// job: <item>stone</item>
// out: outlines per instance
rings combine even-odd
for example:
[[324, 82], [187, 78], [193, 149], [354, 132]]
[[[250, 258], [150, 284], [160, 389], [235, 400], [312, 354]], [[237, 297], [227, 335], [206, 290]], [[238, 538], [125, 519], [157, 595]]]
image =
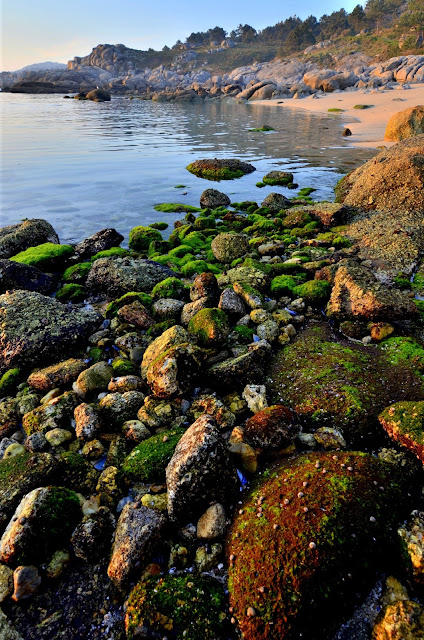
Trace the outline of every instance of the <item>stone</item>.
[[197, 535], [198, 539], [212, 541], [221, 538], [225, 534], [226, 528], [226, 517], [225, 510], [222, 504], [218, 503], [210, 506], [197, 522]]
[[278, 193], [270, 193], [264, 200], [260, 206], [270, 209], [271, 213], [277, 213], [283, 210], [288, 209], [291, 205], [290, 201], [283, 195]]
[[342, 434], [336, 429], [329, 427], [322, 427], [317, 429], [314, 435], [316, 442], [326, 450], [337, 449], [346, 449], [346, 442]]
[[[391, 527], [403, 516], [402, 500], [405, 484], [401, 474], [389, 465], [368, 454], [360, 453], [310, 453], [293, 458], [272, 470], [269, 477], [258, 483], [238, 510], [227, 539], [226, 556], [228, 563], [228, 591], [232, 613], [245, 640], [269, 640], [277, 638], [317, 637], [317, 628], [320, 637], [331, 638], [338, 620], [344, 616], [347, 594], [365, 587], [367, 578], [386, 561], [390, 545], [386, 546]], [[255, 609], [255, 616], [249, 615], [248, 607]], [[272, 615], [273, 625], [269, 625], [268, 615]], [[352, 576], [346, 581], [348, 572]]]
[[77, 396], [72, 392], [66, 392], [63, 394], [55, 397], [26, 414], [22, 417], [22, 425], [25, 432], [28, 436], [38, 431], [46, 432], [53, 429], [65, 427], [70, 427], [70, 423], [73, 417], [74, 410], [78, 403]]
[[165, 517], [156, 511], [145, 507], [137, 503], [128, 503], [124, 507], [119, 518], [114, 540], [111, 559], [107, 571], [109, 578], [117, 587], [121, 587], [142, 570], [148, 562], [151, 555], [159, 543], [161, 534], [166, 522]]
[[55, 279], [39, 270], [35, 267], [0, 258], [0, 294], [17, 289], [37, 292], [46, 295], [52, 292], [55, 286]]
[[149, 429], [139, 420], [129, 420], [124, 422], [122, 429], [125, 436], [129, 441], [138, 444], [148, 438], [152, 435]]
[[386, 127], [384, 141], [397, 142], [420, 134], [424, 134], [424, 105], [418, 105], [399, 112], [394, 114], [389, 120]]
[[11, 621], [6, 617], [4, 613], [0, 610], [0, 637], [4, 640], [24, 640], [20, 634], [16, 630], [12, 625]]
[[103, 89], [98, 88], [91, 91], [90, 91], [86, 94], [86, 98], [95, 102], [101, 102], [110, 101], [111, 97], [109, 92]]
[[243, 391], [242, 397], [247, 403], [247, 405], [250, 411], [255, 414], [260, 411], [268, 407], [266, 392], [266, 385], [246, 385]]
[[343, 178], [338, 184], [336, 191], [336, 200], [343, 203], [368, 209], [385, 210], [394, 210], [401, 209], [409, 211], [422, 211], [424, 207], [424, 165], [423, 161], [424, 147], [424, 133], [407, 139], [379, 153], [363, 165]]
[[190, 299], [194, 302], [202, 298], [207, 297], [211, 302], [215, 302], [218, 298], [220, 293], [216, 277], [213, 273], [202, 273], [195, 278], [190, 288]]
[[219, 233], [213, 240], [211, 246], [212, 252], [220, 263], [227, 264], [238, 258], [243, 257], [249, 250], [249, 244], [246, 236], [242, 234], [232, 233]]
[[218, 308], [224, 311], [228, 315], [234, 318], [238, 318], [244, 316], [246, 313], [247, 309], [246, 305], [241, 297], [232, 289], [226, 288], [222, 293], [219, 300]]
[[47, 431], [45, 434], [45, 438], [51, 447], [59, 447], [70, 441], [73, 437], [71, 432], [68, 430], [59, 428], [55, 428], [55, 429]]
[[261, 340], [265, 340], [270, 343], [274, 342], [277, 338], [279, 334], [279, 326], [274, 320], [268, 320], [263, 323], [259, 324], [256, 329], [256, 334]]
[[220, 286], [225, 286], [232, 285], [236, 282], [242, 285], [252, 287], [261, 291], [269, 288], [270, 281], [270, 277], [260, 270], [250, 266], [239, 266], [227, 271], [226, 275], [220, 276], [218, 279]]
[[382, 426], [392, 439], [399, 443], [415, 454], [420, 461], [424, 464], [424, 402], [401, 402], [395, 403], [386, 408], [379, 416], [379, 420]]
[[16, 602], [30, 598], [38, 592], [41, 585], [41, 577], [36, 566], [31, 565], [29, 566], [18, 566], [15, 570], [13, 575], [14, 585], [14, 589], [12, 599]]
[[74, 413], [76, 436], [80, 439], [85, 441], [87, 440], [91, 440], [100, 432], [102, 425], [100, 414], [95, 404], [80, 403], [75, 409]]
[[347, 223], [353, 214], [352, 209], [343, 204], [328, 202], [315, 202], [314, 204], [296, 207], [296, 211], [299, 215], [301, 213], [309, 215], [313, 219], [321, 223], [324, 227], [329, 228], [336, 226], [343, 225]]
[[101, 361], [84, 370], [78, 377], [73, 386], [74, 391], [81, 397], [84, 398], [98, 394], [98, 393], [106, 390], [110, 381], [114, 375], [114, 371], [112, 367], [105, 362]]
[[179, 320], [184, 306], [185, 306], [184, 302], [176, 299], [169, 298], [166, 298], [155, 301], [153, 305], [153, 312], [156, 322], [161, 322], [172, 319]]
[[244, 429], [243, 440], [253, 447], [265, 450], [277, 450], [282, 449], [290, 445], [296, 437], [300, 429], [291, 410], [282, 405], [274, 405], [263, 409], [247, 420]]
[[386, 321], [403, 319], [416, 315], [417, 311], [416, 305], [407, 295], [400, 291], [381, 284], [374, 276], [371, 271], [361, 266], [353, 264], [339, 266], [336, 274], [333, 287], [327, 309], [327, 314], [331, 317], [341, 320], [356, 319], [361, 319], [377, 321]]
[[41, 362], [45, 363], [74, 349], [76, 345], [93, 332], [100, 321], [100, 315], [92, 309], [74, 309], [70, 314], [68, 308], [55, 300], [44, 296], [38, 293], [17, 290], [0, 296], [0, 372], [16, 366], [30, 364], [34, 366]]
[[209, 308], [211, 303], [210, 298], [205, 296], [205, 297], [200, 298], [195, 301], [185, 304], [182, 310], [181, 315], [181, 324], [188, 325], [198, 312], [203, 309]]
[[71, 554], [66, 550], [62, 549], [55, 552], [46, 566], [46, 575], [48, 579], [57, 580], [64, 572], [69, 566], [71, 562]]
[[96, 439], [92, 439], [94, 440], [87, 441], [84, 445], [81, 451], [81, 455], [89, 460], [95, 461], [100, 459], [103, 455], [105, 451], [105, 448], [100, 440]]
[[59, 238], [51, 225], [47, 221], [40, 219], [29, 219], [17, 224], [4, 227], [0, 229], [0, 258], [9, 258], [26, 249], [32, 247], [48, 242], [59, 244]]
[[226, 430], [232, 428], [237, 418], [222, 401], [213, 395], [203, 395], [193, 401], [188, 413], [188, 416], [194, 421], [202, 415], [207, 414], [213, 417], [222, 430]]
[[247, 285], [237, 281], [233, 283], [233, 288], [236, 294], [239, 295], [246, 304], [250, 309], [257, 309], [262, 308], [263, 304], [263, 299], [261, 294]]
[[74, 492], [62, 487], [39, 487], [26, 495], [21, 501], [0, 540], [0, 561], [11, 566], [21, 562], [33, 561], [37, 562], [44, 559], [50, 550], [50, 545], [55, 545], [62, 540], [71, 532], [81, 515], [79, 498]]
[[267, 364], [267, 359], [271, 350], [271, 346], [264, 340], [249, 345], [248, 352], [236, 357], [227, 359], [211, 366], [206, 371], [207, 377], [211, 384], [220, 388], [229, 389], [237, 389], [244, 388], [247, 384], [260, 382], [263, 378], [263, 374]]
[[96, 513], [85, 515], [81, 522], [77, 526], [72, 535], [71, 540], [72, 547], [74, 552], [77, 557], [88, 562], [93, 563], [108, 554], [110, 550], [114, 531], [116, 523], [114, 517], [111, 512], [107, 507], [101, 506]]
[[118, 393], [108, 394], [101, 399], [99, 405], [100, 415], [104, 424], [109, 425], [121, 426], [127, 420], [135, 419], [138, 411], [143, 404], [145, 395], [138, 391], [130, 391], [122, 394]]
[[107, 506], [113, 511], [122, 495], [122, 481], [120, 473], [116, 466], [107, 466], [100, 474], [96, 487], [96, 492], [100, 499], [101, 504]]
[[199, 376], [201, 367], [204, 357], [202, 351], [197, 347], [189, 343], [185, 343], [171, 347], [150, 364], [147, 373], [147, 381], [153, 393], [160, 398], [169, 399], [177, 395], [181, 395], [189, 391]]
[[262, 181], [266, 184], [272, 186], [277, 186], [275, 185], [284, 186], [293, 183], [294, 177], [291, 172], [281, 171], [276, 170], [270, 172], [265, 175]]
[[401, 542], [404, 555], [407, 559], [407, 567], [415, 583], [419, 585], [424, 585], [424, 512], [414, 510], [411, 515], [409, 520], [402, 526], [398, 530], [398, 534]]
[[238, 490], [238, 480], [236, 471], [215, 420], [210, 416], [206, 414], [197, 419], [182, 436], [166, 469], [166, 477], [168, 496], [168, 512], [171, 519], [178, 522], [188, 523], [192, 518], [200, 515], [206, 504], [217, 501], [225, 505], [233, 500]]
[[373, 628], [373, 640], [421, 640], [423, 636], [422, 633], [424, 626], [424, 608], [417, 602], [410, 600], [400, 600], [390, 604], [381, 612]]
[[214, 209], [222, 206], [227, 207], [231, 202], [229, 197], [225, 194], [214, 189], [207, 189], [201, 194], [200, 201], [200, 206], [203, 210], [207, 208]]
[[29, 376], [27, 381], [30, 386], [37, 390], [45, 393], [59, 387], [67, 386], [76, 380], [81, 372], [88, 367], [83, 359], [78, 359], [72, 358], [67, 360], [43, 369], [36, 371]]
[[102, 258], [95, 261], [89, 273], [86, 284], [87, 288], [107, 295], [110, 297], [117, 297], [133, 291], [144, 292], [149, 293], [156, 284], [169, 277], [175, 276], [174, 272], [169, 269], [153, 261], [144, 259], [138, 259], [129, 257], [123, 258], [111, 258]]
[[113, 228], [107, 228], [101, 230], [88, 238], [79, 243], [75, 247], [75, 251], [82, 260], [87, 260], [101, 251], [107, 250], [114, 247], [118, 247], [125, 238]]
[[112, 393], [116, 392], [123, 393], [129, 391], [142, 391], [144, 388], [144, 386], [142, 378], [134, 375], [127, 375], [114, 378], [109, 382], [108, 389]]
[[156, 494], [146, 494], [141, 498], [141, 503], [145, 506], [163, 513], [167, 511], [167, 494], [163, 493], [158, 495]]
[[144, 354], [141, 366], [141, 374], [143, 379], [146, 379], [148, 369], [153, 362], [160, 357], [163, 353], [171, 348], [171, 347], [188, 342], [189, 338], [187, 331], [183, 327], [176, 325], [165, 331], [148, 346]]
[[200, 177], [212, 180], [229, 180], [239, 178], [256, 170], [254, 166], [248, 163], [243, 162], [237, 159], [216, 159], [211, 159], [197, 160], [187, 166], [188, 171]]
[[190, 321], [188, 327], [189, 334], [194, 337], [198, 344], [205, 348], [215, 348], [224, 342], [228, 336], [229, 332], [229, 326], [227, 316], [222, 310], [215, 308], [204, 308], [198, 312]]
[[147, 308], [137, 300], [129, 304], [125, 305], [118, 310], [118, 317], [120, 321], [135, 325], [141, 329], [147, 329], [155, 323]]
[[0, 564], [0, 603], [4, 602], [13, 592], [13, 570], [6, 565]]

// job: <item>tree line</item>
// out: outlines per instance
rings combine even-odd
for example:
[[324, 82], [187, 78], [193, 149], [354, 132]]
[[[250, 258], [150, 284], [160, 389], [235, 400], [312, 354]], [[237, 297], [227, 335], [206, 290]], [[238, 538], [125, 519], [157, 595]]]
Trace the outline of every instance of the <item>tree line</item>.
[[[204, 32], [193, 32], [186, 39], [186, 44], [207, 46], [212, 42], [220, 42], [228, 37], [239, 43], [267, 43], [283, 47], [285, 52], [293, 52], [325, 40], [342, 35], [355, 35], [364, 30], [376, 30], [378, 34], [383, 26], [392, 26], [396, 21], [396, 26], [420, 33], [424, 33], [424, 0], [390, 0], [367, 0], [364, 8], [359, 4], [355, 6], [351, 13], [346, 12], [343, 8], [328, 15], [324, 14], [319, 20], [311, 15], [303, 21], [295, 15], [259, 31], [247, 24], [240, 25], [228, 34], [223, 28], [217, 26]], [[179, 40], [174, 47], [179, 47], [183, 43]]]

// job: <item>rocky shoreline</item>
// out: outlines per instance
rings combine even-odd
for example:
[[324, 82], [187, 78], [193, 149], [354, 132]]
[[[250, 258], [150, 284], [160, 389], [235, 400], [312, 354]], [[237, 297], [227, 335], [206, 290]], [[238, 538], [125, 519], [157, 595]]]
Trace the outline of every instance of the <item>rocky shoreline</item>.
[[[114, 95], [139, 97], [161, 101], [191, 102], [205, 100], [259, 100], [271, 98], [302, 98], [321, 92], [391, 89], [410, 84], [424, 83], [424, 55], [407, 55], [394, 57], [384, 62], [375, 62], [370, 56], [356, 52], [334, 59], [330, 68], [316, 62], [297, 59], [286, 59], [243, 66], [214, 75], [196, 63], [196, 52], [192, 50], [184, 51], [175, 57], [169, 66], [161, 65], [152, 69], [141, 65], [132, 57], [135, 52], [122, 45], [100, 45], [95, 46], [91, 54], [68, 62], [68, 70], [6, 72], [0, 73], [0, 88], [5, 92], [34, 94], [45, 93], [78, 93], [100, 88]], [[325, 53], [325, 48], [332, 42], [323, 42], [318, 48]]]
[[[420, 640], [424, 626], [424, 507], [423, 500], [424, 426], [424, 135], [416, 135], [386, 150], [340, 181], [334, 203], [313, 202], [313, 190], [304, 186], [295, 198], [289, 198], [294, 175], [276, 170], [260, 178], [276, 188], [263, 202], [233, 202], [221, 191], [206, 188], [198, 207], [175, 203], [156, 207], [180, 215], [168, 240], [162, 237], [166, 222], [133, 228], [126, 249], [119, 247], [125, 238], [113, 229], [104, 229], [74, 246], [63, 245], [47, 220], [31, 219], [0, 230], [0, 603], [0, 637], [10, 640], [155, 639], [265, 640], [269, 639]], [[233, 180], [256, 168], [239, 160], [206, 160], [195, 161], [187, 169], [209, 180]]]

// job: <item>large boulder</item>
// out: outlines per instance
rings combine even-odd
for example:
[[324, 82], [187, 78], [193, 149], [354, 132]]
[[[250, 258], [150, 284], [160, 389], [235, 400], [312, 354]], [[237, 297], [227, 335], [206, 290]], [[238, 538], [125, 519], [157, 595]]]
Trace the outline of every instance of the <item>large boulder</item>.
[[117, 297], [132, 291], [150, 292], [156, 284], [171, 276], [176, 275], [168, 268], [150, 260], [130, 258], [110, 258], [102, 258], [95, 261], [89, 273], [86, 285], [89, 289], [106, 294], [110, 297]]
[[233, 614], [245, 640], [281, 640], [304, 637], [321, 639], [333, 637], [334, 626], [345, 612], [349, 598], [356, 589], [366, 589], [373, 578], [373, 572], [384, 559], [387, 567], [388, 550], [394, 537], [394, 527], [404, 514], [404, 481], [392, 466], [366, 453], [331, 453], [307, 453], [291, 460], [271, 472], [269, 478], [257, 485], [238, 512], [228, 537], [227, 552], [229, 563], [228, 587]]
[[329, 316], [340, 320], [357, 319], [379, 321], [398, 320], [417, 315], [417, 308], [413, 301], [404, 293], [396, 289], [390, 288], [377, 280], [371, 271], [359, 265], [353, 263], [340, 266], [335, 276], [334, 284], [327, 310]]
[[59, 244], [59, 238], [51, 225], [47, 221], [40, 219], [29, 219], [20, 223], [4, 227], [0, 229], [0, 258], [8, 258], [30, 247], [49, 242]]
[[200, 207], [203, 209], [209, 208], [212, 209], [223, 206], [226, 207], [231, 204], [230, 198], [225, 194], [217, 190], [213, 189], [207, 189], [201, 194], [200, 201]]
[[7, 291], [18, 289], [30, 291], [35, 291], [44, 294], [48, 294], [54, 289], [55, 281], [52, 277], [44, 273], [35, 267], [23, 264], [6, 259], [0, 259], [0, 294], [4, 293]]
[[424, 402], [413, 402], [401, 402], [395, 403], [386, 408], [379, 416], [380, 423], [392, 439], [404, 446], [409, 450], [416, 455], [419, 460], [424, 464], [424, 431], [423, 427], [424, 421]]
[[0, 372], [16, 366], [29, 365], [33, 366], [41, 362], [45, 363], [75, 348], [75, 344], [91, 334], [97, 327], [101, 316], [91, 308], [77, 309], [70, 309], [59, 302], [35, 292], [17, 290], [0, 296]]
[[236, 471], [218, 425], [210, 415], [205, 414], [197, 419], [182, 436], [166, 469], [166, 477], [168, 493], [168, 513], [172, 520], [187, 523], [200, 516], [208, 505], [215, 502], [226, 504], [232, 502], [238, 491], [238, 480]]
[[256, 170], [254, 166], [248, 163], [243, 162], [237, 159], [204, 159], [195, 161], [187, 166], [187, 170], [201, 178], [218, 181], [223, 180], [229, 180], [239, 178]]
[[402, 209], [410, 211], [424, 211], [424, 133], [408, 139], [382, 151], [362, 166], [341, 179], [336, 188], [336, 201], [351, 205], [372, 209], [385, 209], [389, 210]]
[[98, 102], [110, 101], [111, 100], [111, 96], [109, 92], [103, 89], [98, 88], [91, 91], [90, 91], [86, 94], [86, 98], [93, 101]]
[[211, 385], [226, 389], [243, 388], [246, 384], [253, 383], [257, 383], [262, 381], [264, 371], [268, 363], [267, 361], [271, 350], [270, 344], [264, 340], [250, 344], [247, 352], [235, 357], [224, 360], [213, 365], [207, 370], [206, 375]]
[[232, 261], [245, 255], [249, 250], [248, 238], [244, 234], [230, 233], [219, 233], [213, 240], [211, 246], [212, 251], [217, 260], [225, 264], [231, 263]]
[[147, 564], [153, 551], [160, 541], [161, 532], [166, 522], [166, 518], [154, 510], [143, 506], [138, 503], [130, 503], [125, 505], [121, 513], [116, 530], [111, 559], [107, 571], [109, 577], [116, 586], [121, 587], [137, 573], [141, 573], [142, 568]]
[[165, 331], [148, 346], [144, 354], [141, 366], [141, 374], [143, 378], [147, 378], [147, 372], [151, 364], [170, 348], [180, 344], [186, 343], [190, 340], [187, 331], [182, 327], [178, 325], [175, 325]]
[[185, 343], [171, 347], [152, 362], [147, 370], [147, 381], [154, 395], [166, 399], [170, 399], [174, 396], [183, 394], [188, 392], [200, 374], [200, 370], [204, 357], [203, 352], [197, 347], [189, 343]]
[[397, 142], [420, 134], [424, 134], [424, 105], [418, 105], [397, 113], [390, 118], [385, 131], [385, 141]]
[[125, 238], [113, 228], [105, 228], [79, 243], [75, 247], [75, 251], [82, 260], [90, 258], [101, 251], [107, 250], [113, 247], [118, 247]]

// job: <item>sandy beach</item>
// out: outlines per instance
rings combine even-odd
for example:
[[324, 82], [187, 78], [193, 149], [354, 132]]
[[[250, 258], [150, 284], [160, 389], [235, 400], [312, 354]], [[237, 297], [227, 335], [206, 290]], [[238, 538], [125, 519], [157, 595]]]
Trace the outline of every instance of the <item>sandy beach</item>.
[[[384, 132], [389, 119], [395, 113], [417, 105], [424, 105], [424, 84], [412, 85], [410, 89], [398, 89], [374, 92], [363, 90], [352, 92], [338, 92], [309, 97], [302, 99], [285, 99], [265, 100], [250, 102], [253, 106], [257, 104], [272, 104], [279, 108], [305, 109], [312, 112], [327, 114], [329, 109], [334, 108], [342, 109], [344, 112], [329, 114], [333, 117], [339, 119], [341, 127], [347, 126], [352, 131], [352, 136], [347, 139], [352, 146], [377, 148], [382, 145], [389, 146], [394, 143], [384, 142]], [[367, 109], [353, 109], [357, 104], [372, 105]]]

